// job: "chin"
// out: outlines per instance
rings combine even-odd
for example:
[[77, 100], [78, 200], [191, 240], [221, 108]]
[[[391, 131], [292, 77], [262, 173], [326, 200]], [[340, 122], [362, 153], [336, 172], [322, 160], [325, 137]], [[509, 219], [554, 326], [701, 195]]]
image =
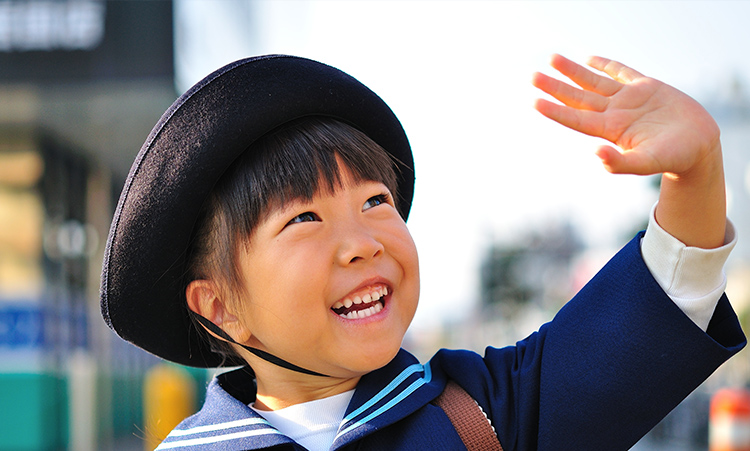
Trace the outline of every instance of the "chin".
[[391, 349], [374, 351], [367, 354], [367, 356], [360, 359], [353, 365], [349, 367], [352, 371], [362, 375], [386, 366], [397, 354], [401, 346], [396, 346]]

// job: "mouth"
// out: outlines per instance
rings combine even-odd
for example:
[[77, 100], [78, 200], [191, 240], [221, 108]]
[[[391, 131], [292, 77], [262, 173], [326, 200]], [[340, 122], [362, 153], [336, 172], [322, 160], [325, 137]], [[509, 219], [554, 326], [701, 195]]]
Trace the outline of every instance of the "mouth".
[[363, 319], [374, 315], [380, 312], [385, 306], [385, 297], [389, 294], [388, 287], [381, 285], [369, 287], [353, 295], [335, 303], [331, 308], [332, 311], [344, 319]]

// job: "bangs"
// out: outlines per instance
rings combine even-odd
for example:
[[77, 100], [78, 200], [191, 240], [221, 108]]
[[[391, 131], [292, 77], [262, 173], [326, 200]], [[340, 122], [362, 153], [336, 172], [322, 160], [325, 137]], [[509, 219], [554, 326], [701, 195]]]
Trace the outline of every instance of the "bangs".
[[229, 223], [239, 227], [234, 230], [242, 236], [249, 236], [257, 225], [271, 210], [284, 207], [287, 203], [298, 200], [309, 201], [319, 192], [334, 193], [341, 185], [341, 170], [337, 155], [350, 172], [355, 182], [372, 181], [383, 183], [390, 191], [397, 205], [398, 199], [395, 165], [385, 150], [360, 131], [348, 125], [328, 118], [308, 117], [291, 122], [271, 132], [252, 145], [234, 165], [216, 188], [217, 195], [229, 201], [223, 204], [228, 217]]

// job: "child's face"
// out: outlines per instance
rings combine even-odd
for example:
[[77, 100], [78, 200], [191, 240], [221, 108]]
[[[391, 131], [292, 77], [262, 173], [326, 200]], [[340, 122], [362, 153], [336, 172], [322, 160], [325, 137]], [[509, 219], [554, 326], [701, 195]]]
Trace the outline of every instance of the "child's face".
[[242, 247], [240, 265], [246, 297], [242, 301], [241, 320], [252, 335], [249, 344], [303, 367], [336, 377], [356, 377], [383, 366], [395, 356], [415, 312], [419, 294], [418, 260], [415, 245], [386, 188], [382, 183], [367, 181], [356, 185], [342, 163], [342, 186], [334, 193], [321, 192], [310, 201], [296, 201], [274, 211], [254, 231], [248, 245]]

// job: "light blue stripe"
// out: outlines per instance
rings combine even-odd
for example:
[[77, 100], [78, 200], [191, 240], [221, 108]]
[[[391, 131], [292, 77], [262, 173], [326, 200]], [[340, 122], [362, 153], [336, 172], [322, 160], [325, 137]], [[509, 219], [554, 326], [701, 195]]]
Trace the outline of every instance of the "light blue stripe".
[[[337, 434], [336, 438], [337, 438], [366, 423], [388, 411], [423, 385], [430, 382], [431, 378], [431, 370], [429, 363], [423, 366], [424, 370], [424, 376], [413, 383], [392, 399], [371, 414], [356, 422]], [[383, 398], [381, 397], [372, 403], [368, 402], [369, 406]], [[377, 397], [383, 393], [385, 389], [375, 396]], [[399, 381], [402, 382], [403, 378]], [[417, 365], [421, 367], [423, 365]]]
[[405, 369], [390, 383], [377, 394], [360, 407], [345, 417], [342, 421], [342, 425], [350, 421], [363, 412], [371, 407], [375, 404], [380, 401], [394, 390], [405, 380], [413, 374], [425, 370], [422, 364], [413, 364]]

